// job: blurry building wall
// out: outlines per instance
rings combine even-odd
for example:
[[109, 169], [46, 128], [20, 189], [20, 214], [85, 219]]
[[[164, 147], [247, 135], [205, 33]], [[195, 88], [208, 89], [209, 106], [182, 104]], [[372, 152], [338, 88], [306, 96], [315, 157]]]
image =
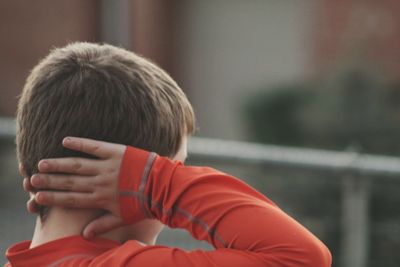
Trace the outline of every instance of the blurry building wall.
[[[135, 52], [140, 54], [150, 59], [155, 62], [165, 70], [171, 74], [175, 80], [178, 75], [176, 67], [176, 63], [179, 61], [178, 56], [179, 52], [182, 48], [178, 39], [181, 32], [182, 25], [181, 20], [183, 11], [181, 7], [185, 0], [170, 0], [166, 1], [154, 0], [131, 0], [131, 49]], [[185, 91], [189, 88], [183, 88]]]
[[316, 20], [312, 28], [314, 37], [313, 44], [314, 44], [313, 51], [315, 67], [319, 74], [330, 71], [339, 65], [353, 60], [364, 61], [361, 63], [373, 65], [377, 69], [390, 75], [395, 79], [400, 77], [400, 53], [398, 53], [400, 38], [400, 16], [398, 16], [400, 9], [400, 1], [396, 0], [369, 1], [367, 0], [339, 0], [335, 1], [325, 0], [319, 1], [318, 10], [315, 14]]
[[309, 74], [310, 65], [310, 43], [311, 26], [314, 21], [315, 1], [266, 1], [262, 0], [250, 1], [223, 0], [219, 1], [207, 0], [198, 1], [194, 0], [181, 1], [183, 11], [181, 21], [179, 39], [181, 50], [175, 51], [180, 58], [179, 71], [179, 79], [184, 88], [188, 88], [190, 99], [194, 106], [198, 121], [199, 130], [198, 134], [204, 136], [231, 139], [241, 139], [246, 138], [246, 131], [240, 118], [242, 105], [248, 95], [255, 90], [266, 88], [277, 83], [302, 79]]
[[15, 0], [13, 1], [0, 1], [0, 107], [0, 116], [13, 116], [15, 113], [16, 102], [25, 80], [31, 68], [36, 65], [39, 59], [45, 56], [52, 47], [65, 45], [68, 41], [80, 40], [96, 41], [99, 35], [98, 20], [98, 14], [99, 2], [95, 0], [82, 1], [78, 0], [70, 0], [48, 1], [44, 0], [32, 1]]

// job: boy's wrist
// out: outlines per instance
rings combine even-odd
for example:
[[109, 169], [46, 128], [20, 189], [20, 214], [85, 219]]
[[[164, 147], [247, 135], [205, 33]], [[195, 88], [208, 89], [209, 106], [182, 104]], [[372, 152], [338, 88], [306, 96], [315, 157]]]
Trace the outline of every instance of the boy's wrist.
[[157, 156], [155, 153], [128, 146], [127, 145], [121, 165], [118, 188], [118, 198], [120, 209], [121, 217], [125, 223], [132, 224], [148, 217], [149, 217], [148, 211], [145, 210], [144, 203], [145, 199], [144, 192], [145, 187], [152, 165]]

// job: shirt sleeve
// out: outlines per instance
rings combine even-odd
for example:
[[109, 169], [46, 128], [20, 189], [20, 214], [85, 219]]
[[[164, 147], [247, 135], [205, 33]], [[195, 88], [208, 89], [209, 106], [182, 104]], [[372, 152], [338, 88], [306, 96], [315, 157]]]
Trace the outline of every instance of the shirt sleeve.
[[271, 267], [296, 266], [325, 267], [331, 266], [331, 255], [326, 246], [305, 228], [285, 213], [269, 199], [248, 185], [236, 178], [211, 168], [187, 166], [139, 149], [128, 147], [122, 163], [119, 182], [121, 215], [126, 222], [132, 223], [143, 218], [154, 218], [173, 228], [185, 228], [195, 239], [208, 241], [216, 250], [210, 251], [195, 250], [190, 251], [162, 246], [148, 246], [138, 249], [136, 241], [129, 241], [114, 251], [114, 256], [106, 257], [107, 263], [116, 266], [161, 266], [204, 267], [208, 266], [251, 267], [267, 266]]

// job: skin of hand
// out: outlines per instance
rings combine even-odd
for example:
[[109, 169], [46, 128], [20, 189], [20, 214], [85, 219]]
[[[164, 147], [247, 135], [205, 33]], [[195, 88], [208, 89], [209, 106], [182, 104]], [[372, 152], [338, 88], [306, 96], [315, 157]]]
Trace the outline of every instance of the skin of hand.
[[23, 164], [19, 164], [19, 172], [22, 177], [26, 177], [23, 180], [23, 190], [29, 194], [29, 199], [27, 202], [27, 203], [26, 207], [29, 213], [38, 213], [39, 211], [39, 209], [37, 204], [35, 201], [35, 189], [31, 184], [22, 165]]
[[[71, 208], [79, 208], [102, 209], [107, 211], [107, 213], [91, 222], [86, 226], [83, 232], [83, 236], [88, 239], [92, 238], [96, 235], [103, 233], [116, 228], [124, 224], [120, 215], [120, 211], [118, 199], [118, 179], [120, 166], [126, 149], [124, 145], [108, 143], [89, 139], [72, 137], [66, 137], [63, 141], [63, 146], [69, 149], [86, 153], [96, 157], [99, 159], [75, 158], [68, 158], [46, 159], [42, 160], [38, 163], [39, 173], [32, 176], [30, 180], [25, 178], [23, 184], [24, 190], [30, 193], [31, 197], [27, 204], [27, 208], [29, 212], [37, 212], [37, 205], [56, 206]], [[20, 173], [24, 176], [24, 170], [20, 167]], [[44, 190], [58, 190], [56, 191], [42, 191]]]

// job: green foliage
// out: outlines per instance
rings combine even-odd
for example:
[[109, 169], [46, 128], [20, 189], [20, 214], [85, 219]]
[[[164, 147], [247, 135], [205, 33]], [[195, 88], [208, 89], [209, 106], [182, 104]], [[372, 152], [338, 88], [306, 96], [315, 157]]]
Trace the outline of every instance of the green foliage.
[[344, 150], [351, 146], [355, 146], [363, 152], [370, 153], [398, 155], [400, 151], [400, 144], [397, 140], [400, 135], [400, 90], [399, 86], [382, 81], [377, 76], [361, 70], [349, 70], [319, 84], [305, 84], [277, 87], [261, 91], [250, 98], [245, 108], [246, 121], [253, 140], [259, 142], [295, 146], [303, 146], [328, 149]]
[[304, 135], [299, 115], [309, 101], [312, 96], [312, 93], [307, 86], [301, 85], [288, 85], [261, 91], [251, 97], [249, 102], [245, 107], [245, 111], [246, 121], [250, 129], [251, 137], [255, 141], [263, 143], [271, 143], [285, 145], [303, 145], [306, 138]]
[[400, 95], [396, 87], [379, 80], [376, 76], [359, 70], [353, 70], [342, 74], [321, 86], [315, 93], [314, 101], [303, 110], [301, 122], [305, 125], [307, 139], [306, 141], [309, 145], [323, 148], [344, 150], [350, 146], [356, 145], [358, 149], [367, 153], [386, 154], [396, 154], [400, 151], [400, 147], [397, 141], [397, 137], [400, 136], [400, 118], [399, 114], [400, 110]]

